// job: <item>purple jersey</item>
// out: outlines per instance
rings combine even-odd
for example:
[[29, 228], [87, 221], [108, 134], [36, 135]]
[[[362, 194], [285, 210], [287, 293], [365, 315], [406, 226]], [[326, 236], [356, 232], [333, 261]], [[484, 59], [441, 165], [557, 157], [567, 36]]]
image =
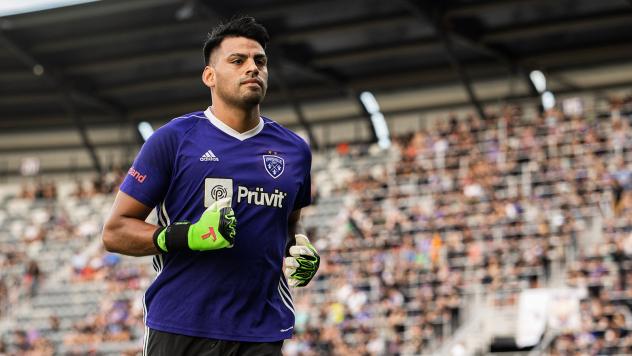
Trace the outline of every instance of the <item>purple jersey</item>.
[[120, 189], [145, 205], [156, 208], [160, 225], [165, 226], [177, 221], [197, 221], [205, 209], [217, 200], [229, 196], [238, 221], [234, 248], [202, 252], [189, 251], [169, 252], [154, 257], [154, 267], [159, 273], [145, 294], [146, 325], [152, 329], [185, 335], [226, 340], [257, 342], [277, 341], [291, 337], [294, 323], [294, 313], [291, 295], [282, 270], [282, 266], [288, 233], [288, 217], [294, 211], [310, 204], [310, 178], [311, 154], [307, 143], [294, 133], [268, 118], [261, 118], [258, 126], [248, 132], [238, 133], [219, 120], [207, 109], [174, 119], [156, 131], [142, 147]]

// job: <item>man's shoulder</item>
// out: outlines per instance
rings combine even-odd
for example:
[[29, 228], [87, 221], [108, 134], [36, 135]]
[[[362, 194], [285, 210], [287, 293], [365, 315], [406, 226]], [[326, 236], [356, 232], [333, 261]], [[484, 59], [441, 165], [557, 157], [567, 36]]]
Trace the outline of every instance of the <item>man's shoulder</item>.
[[167, 145], [170, 147], [176, 147], [182, 139], [198, 122], [204, 118], [202, 111], [187, 114], [174, 118], [159, 128], [152, 134], [147, 143], [152, 147], [156, 145]]
[[172, 130], [182, 131], [182, 130], [186, 131], [190, 129], [197, 123], [201, 120], [207, 119], [202, 111], [197, 111], [191, 113], [185, 114], [174, 118], [164, 125], [163, 127], [166, 127]]
[[194, 112], [188, 114], [182, 115], [172, 119], [162, 126], [157, 129], [155, 133], [157, 136], [162, 137], [177, 138], [182, 136], [194, 127], [200, 120], [204, 119], [204, 115], [203, 112]]

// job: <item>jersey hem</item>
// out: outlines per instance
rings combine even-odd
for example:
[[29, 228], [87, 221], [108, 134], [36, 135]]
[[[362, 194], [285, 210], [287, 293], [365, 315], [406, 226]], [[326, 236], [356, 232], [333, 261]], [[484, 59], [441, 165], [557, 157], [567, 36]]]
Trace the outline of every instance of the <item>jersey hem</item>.
[[199, 337], [213, 339], [229, 341], [250, 342], [274, 342], [292, 338], [293, 333], [292, 332], [293, 329], [275, 336], [249, 336], [228, 334], [224, 334], [215, 332], [211, 333], [207, 331], [198, 330], [176, 327], [154, 322], [148, 319], [146, 321], [146, 326], [159, 331], [172, 333], [195, 337]]

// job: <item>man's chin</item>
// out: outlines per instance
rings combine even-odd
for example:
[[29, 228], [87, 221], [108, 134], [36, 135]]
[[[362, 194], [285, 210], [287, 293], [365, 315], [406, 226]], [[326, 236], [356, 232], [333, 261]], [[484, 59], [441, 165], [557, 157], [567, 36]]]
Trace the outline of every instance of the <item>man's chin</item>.
[[254, 94], [244, 96], [242, 99], [243, 99], [243, 103], [247, 106], [254, 106], [258, 105], [263, 101], [264, 97], [264, 95], [260, 94], [252, 93]]

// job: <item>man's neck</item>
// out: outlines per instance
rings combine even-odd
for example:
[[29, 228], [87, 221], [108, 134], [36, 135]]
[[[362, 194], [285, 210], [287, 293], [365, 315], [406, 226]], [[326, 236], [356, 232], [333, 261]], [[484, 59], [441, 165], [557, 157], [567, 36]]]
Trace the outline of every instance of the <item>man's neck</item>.
[[254, 128], [259, 124], [260, 118], [259, 106], [254, 106], [251, 110], [226, 105], [218, 101], [211, 106], [211, 111], [215, 117], [231, 128], [240, 133], [248, 131]]

